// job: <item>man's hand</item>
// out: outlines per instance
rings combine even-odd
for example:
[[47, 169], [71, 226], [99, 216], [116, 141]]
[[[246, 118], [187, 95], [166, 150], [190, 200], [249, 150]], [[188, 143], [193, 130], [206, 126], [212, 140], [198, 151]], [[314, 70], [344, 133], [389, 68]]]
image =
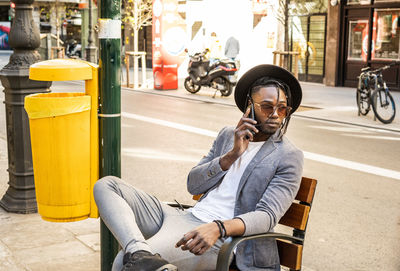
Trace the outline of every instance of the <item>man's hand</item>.
[[214, 245], [220, 236], [219, 228], [216, 223], [212, 222], [211, 223], [203, 224], [197, 227], [191, 231], [185, 234], [183, 238], [178, 241], [175, 246], [177, 248], [181, 247], [182, 250], [188, 250], [192, 253], [196, 255], [201, 255], [205, 253], [208, 249]]
[[255, 120], [248, 117], [250, 113], [250, 106], [240, 120], [234, 132], [234, 145], [231, 151], [230, 151], [220, 158], [220, 165], [223, 170], [229, 169], [232, 164], [239, 158], [248, 147], [249, 141], [253, 141], [253, 135], [251, 131], [255, 133], [259, 132], [255, 126], [257, 123]]
[[257, 133], [259, 132], [257, 128], [255, 126], [257, 123], [257, 121], [251, 118], [249, 118], [250, 111], [250, 107], [248, 107], [245, 113], [238, 123], [236, 129], [235, 128], [234, 142], [234, 146], [232, 150], [235, 153], [239, 156], [247, 149], [249, 141], [253, 141], [253, 133], [251, 132]]

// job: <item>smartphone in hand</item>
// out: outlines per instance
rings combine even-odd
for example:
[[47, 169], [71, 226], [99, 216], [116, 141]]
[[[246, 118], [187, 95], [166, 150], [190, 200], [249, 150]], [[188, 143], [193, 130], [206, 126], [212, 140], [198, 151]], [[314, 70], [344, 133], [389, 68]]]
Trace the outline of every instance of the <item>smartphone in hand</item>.
[[[250, 118], [254, 120], [255, 120], [254, 107], [254, 106], [252, 103], [250, 106], [250, 112], [248, 118]], [[249, 131], [253, 134], [254, 137], [255, 133], [253, 130], [252, 130]], [[248, 140], [250, 139], [248, 135], [247, 134], [245, 138]]]

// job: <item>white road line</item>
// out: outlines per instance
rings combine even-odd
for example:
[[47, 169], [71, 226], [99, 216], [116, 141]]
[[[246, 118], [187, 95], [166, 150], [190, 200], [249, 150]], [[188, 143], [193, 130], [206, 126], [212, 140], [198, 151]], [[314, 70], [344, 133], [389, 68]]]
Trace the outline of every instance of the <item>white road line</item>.
[[400, 180], [400, 172], [396, 171], [368, 165], [360, 163], [342, 159], [340, 159], [324, 155], [303, 151], [305, 158], [311, 160], [324, 163], [331, 165], [342, 167], [363, 172], [376, 175], [395, 179]]
[[122, 117], [131, 118], [129, 119], [134, 119], [159, 125], [168, 127], [188, 132], [190, 132], [215, 138], [218, 134], [217, 132], [216, 132], [191, 126], [177, 123], [158, 119], [143, 116], [135, 114], [124, 112], [122, 112]]
[[175, 153], [169, 153], [153, 149], [135, 148], [122, 148], [122, 154], [131, 157], [138, 158], [155, 160], [159, 160], [176, 161], [189, 163], [193, 164], [197, 164], [200, 160], [201, 156], [201, 154], [197, 155], [196, 157], [193, 155], [179, 155]]
[[[382, 168], [360, 163], [319, 154], [303, 151], [305, 158], [311, 160], [327, 164], [350, 169], [366, 173], [395, 179], [400, 181], [400, 172], [392, 170]], [[158, 119], [143, 116], [126, 112], [122, 112], [122, 117], [128, 118], [151, 123], [172, 128], [201, 135], [203, 135], [215, 138], [219, 133], [212, 131], [191, 126]]]

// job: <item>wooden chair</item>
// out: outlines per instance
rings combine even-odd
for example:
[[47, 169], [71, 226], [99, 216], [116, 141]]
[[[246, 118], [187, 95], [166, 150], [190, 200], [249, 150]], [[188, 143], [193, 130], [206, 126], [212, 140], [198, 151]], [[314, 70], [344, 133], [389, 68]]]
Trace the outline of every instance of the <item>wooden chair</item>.
[[[280, 233], [265, 233], [242, 237], [238, 237], [228, 238], [220, 249], [217, 261], [217, 271], [232, 271], [236, 269], [230, 269], [230, 265], [233, 255], [233, 251], [240, 242], [260, 238], [272, 238], [277, 239], [277, 243], [281, 266], [287, 267], [291, 270], [301, 270], [303, 246], [309, 215], [316, 187], [317, 180], [305, 177], [303, 177], [301, 181], [300, 187], [293, 203], [279, 222], [279, 224], [293, 228], [293, 234], [291, 235]], [[188, 205], [169, 203], [172, 206], [185, 208], [192, 207]], [[201, 196], [195, 195], [192, 199], [198, 200]]]
[[260, 238], [272, 238], [277, 239], [277, 243], [281, 266], [287, 267], [291, 270], [301, 270], [303, 246], [309, 215], [316, 187], [317, 180], [304, 177], [303, 176], [299, 190], [294, 201], [291, 206], [279, 222], [279, 224], [293, 228], [293, 234], [289, 235], [280, 233], [266, 233], [242, 237], [235, 237], [227, 239], [221, 248], [218, 256], [217, 265], [217, 271], [223, 271], [234, 270], [229, 268], [233, 255], [233, 251], [238, 244], [244, 241]]

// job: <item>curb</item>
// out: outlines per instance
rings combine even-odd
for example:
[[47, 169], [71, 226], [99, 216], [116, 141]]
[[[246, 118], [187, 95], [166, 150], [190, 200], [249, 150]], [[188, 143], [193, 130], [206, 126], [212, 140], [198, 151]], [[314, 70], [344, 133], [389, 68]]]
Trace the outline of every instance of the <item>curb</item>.
[[343, 124], [347, 125], [360, 127], [374, 129], [387, 131], [391, 132], [400, 133], [400, 129], [395, 129], [382, 127], [378, 126], [362, 124], [355, 123], [343, 121], [335, 120], [331, 119], [321, 118], [316, 117], [299, 115], [295, 113], [293, 116], [306, 119], [310, 119], [322, 121], [335, 123], [339, 124]]

